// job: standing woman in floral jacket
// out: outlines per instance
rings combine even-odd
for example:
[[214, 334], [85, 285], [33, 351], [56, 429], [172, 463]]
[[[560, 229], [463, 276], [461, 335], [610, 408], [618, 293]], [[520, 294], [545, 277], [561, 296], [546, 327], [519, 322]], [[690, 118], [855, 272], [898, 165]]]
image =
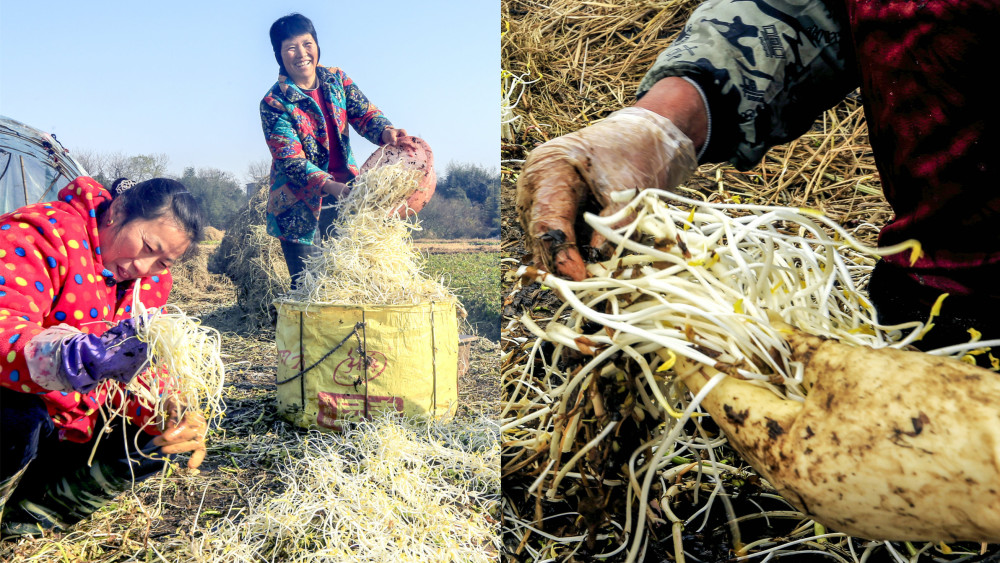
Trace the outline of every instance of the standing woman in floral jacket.
[[261, 120], [265, 138], [273, 159], [267, 213], [267, 232], [279, 239], [294, 288], [297, 276], [304, 270], [304, 258], [316, 252], [317, 230], [321, 238], [334, 216], [332, 208], [324, 213], [322, 224], [320, 218], [324, 196], [341, 197], [349, 191], [347, 183], [359, 174], [359, 170], [349, 144], [348, 124], [370, 142], [380, 145], [407, 143], [405, 130], [395, 128], [376, 106], [370, 102], [353, 81], [340, 68], [319, 66], [320, 52], [313, 23], [301, 14], [292, 14], [276, 20], [270, 28], [270, 39], [280, 71], [278, 79], [260, 103]]

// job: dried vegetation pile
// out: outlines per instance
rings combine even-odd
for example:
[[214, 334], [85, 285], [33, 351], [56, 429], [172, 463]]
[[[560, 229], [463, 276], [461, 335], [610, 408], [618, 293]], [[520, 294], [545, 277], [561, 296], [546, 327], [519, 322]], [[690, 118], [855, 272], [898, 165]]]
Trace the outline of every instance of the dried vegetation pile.
[[241, 310], [244, 324], [254, 328], [269, 326], [270, 320], [268, 308], [275, 298], [287, 292], [290, 281], [279, 241], [266, 233], [265, 218], [269, 191], [267, 186], [262, 186], [250, 199], [248, 203], [230, 223], [221, 242], [208, 263], [208, 271], [227, 276], [236, 286], [238, 303]]

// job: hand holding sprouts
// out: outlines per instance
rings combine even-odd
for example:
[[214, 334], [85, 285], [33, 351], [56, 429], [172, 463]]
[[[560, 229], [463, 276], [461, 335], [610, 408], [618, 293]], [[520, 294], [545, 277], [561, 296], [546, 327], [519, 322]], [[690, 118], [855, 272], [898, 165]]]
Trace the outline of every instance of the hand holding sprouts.
[[[622, 209], [602, 217], [587, 213], [585, 221], [616, 249], [609, 260], [587, 266], [587, 278], [572, 282], [526, 266], [518, 273], [551, 288], [563, 301], [544, 328], [527, 313], [509, 327], [533, 334], [508, 359], [508, 394], [503, 427], [512, 460], [548, 459], [531, 478], [530, 493], [549, 500], [578, 499], [582, 515], [603, 495], [606, 512], [622, 517], [610, 523], [623, 532], [602, 538], [608, 555], [628, 548], [628, 561], [640, 560], [648, 545], [647, 525], [672, 525], [677, 559], [683, 557], [680, 531], [706, 517], [716, 500], [721, 499], [734, 545], [741, 548], [738, 520], [724, 492], [724, 483], [739, 473], [719, 449], [726, 441], [704, 428], [698, 418], [707, 410], [743, 456], [794, 506], [843, 531], [881, 539], [994, 540], [1000, 532], [999, 499], [980, 504], [979, 493], [928, 495], [924, 487], [944, 491], [943, 481], [968, 477], [985, 485], [981, 492], [1000, 490], [995, 450], [949, 458], [957, 439], [971, 429], [964, 416], [973, 409], [977, 426], [987, 414], [966, 402], [983, 395], [996, 405], [1000, 390], [991, 372], [925, 354], [872, 348], [903, 348], [923, 335], [924, 323], [880, 327], [870, 302], [860, 291], [878, 255], [900, 252], [920, 253], [913, 240], [894, 248], [872, 249], [856, 243], [839, 225], [811, 210], [741, 205], [709, 205], [657, 190], [616, 194]], [[649, 439], [621, 449], [630, 427], [658, 424]], [[687, 489], [702, 506], [686, 517], [672, 501]], [[887, 514], [880, 494], [897, 494], [913, 512]], [[816, 363], [814, 354], [824, 341], [790, 332], [789, 326], [830, 339], [828, 360]], [[543, 523], [530, 515], [507, 514], [515, 528], [537, 530]], [[989, 422], [975, 440], [1000, 439], [1000, 425]], [[928, 508], [931, 501], [952, 503], [953, 512]], [[978, 528], [960, 522], [961, 514], [975, 514]], [[705, 486], [679, 486], [685, 473]], [[997, 344], [978, 342], [967, 346], [978, 348]], [[508, 475], [526, 464], [509, 465]], [[607, 468], [625, 468], [619, 476]]]
[[[178, 309], [148, 309], [138, 300], [138, 283], [136, 291], [133, 301], [133, 310], [137, 319], [137, 337], [148, 344], [148, 362], [146, 371], [133, 379], [123, 388], [134, 397], [142, 409], [153, 414], [149, 422], [159, 424], [162, 435], [156, 439], [157, 446], [165, 446], [162, 451], [168, 454], [194, 451], [188, 462], [188, 468], [196, 468], [205, 457], [204, 437], [208, 427], [223, 416], [225, 409], [222, 393], [226, 373], [221, 357], [221, 337], [216, 330], [201, 326], [197, 319], [187, 316]], [[123, 391], [118, 385], [106, 387], [111, 393]], [[119, 400], [116, 404], [125, 405], [127, 401]], [[122, 414], [123, 405], [114, 414]]]
[[454, 299], [450, 291], [440, 283], [427, 277], [422, 271], [424, 260], [411, 244], [410, 233], [418, 225], [399, 218], [396, 211], [415, 190], [424, 171], [408, 169], [401, 163], [374, 168], [355, 179], [350, 194], [338, 202], [339, 216], [334, 225], [336, 236], [330, 237], [322, 245], [320, 254], [307, 260], [307, 267], [296, 289], [287, 295], [288, 299], [307, 303], [374, 304], [384, 305], [415, 304], [428, 300], [445, 301]]

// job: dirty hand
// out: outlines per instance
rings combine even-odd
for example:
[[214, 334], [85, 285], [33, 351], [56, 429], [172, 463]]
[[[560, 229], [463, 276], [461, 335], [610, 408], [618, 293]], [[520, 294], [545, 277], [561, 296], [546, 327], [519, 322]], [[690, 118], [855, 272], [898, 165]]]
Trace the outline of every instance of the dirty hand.
[[171, 413], [163, 432], [153, 440], [154, 445], [159, 446], [161, 451], [166, 454], [173, 454], [193, 452], [187, 463], [187, 468], [194, 469], [200, 466], [206, 455], [207, 451], [205, 441], [207, 430], [207, 424], [203, 415], [190, 411], [186, 412], [181, 418], [180, 409], [177, 402], [172, 402], [167, 406]]
[[[530, 153], [517, 181], [517, 208], [530, 252], [544, 269], [579, 281], [587, 276], [574, 228], [579, 208], [584, 207], [590, 198], [594, 198], [605, 216], [620, 210], [626, 203], [612, 201], [611, 193], [622, 190], [656, 188], [670, 189], [686, 179], [697, 165], [692, 142], [668, 119], [644, 108], [630, 107], [618, 111], [588, 127], [545, 143]], [[590, 240], [590, 247], [599, 248], [605, 241], [596, 233]]]
[[381, 136], [383, 145], [396, 145], [401, 143], [406, 139], [407, 135], [405, 129], [397, 129], [393, 127], [386, 127], [383, 131]]
[[[833, 530], [864, 538], [882, 540], [999, 542], [1000, 538], [1000, 423], [996, 408], [1000, 401], [1000, 374], [952, 359], [919, 352], [852, 346], [779, 325], [792, 351], [792, 360], [803, 363], [805, 402], [780, 398], [766, 388], [728, 376], [708, 393], [701, 404], [725, 433], [733, 447], [791, 504]], [[685, 360], [674, 368], [690, 390], [696, 394], [717, 371]]]

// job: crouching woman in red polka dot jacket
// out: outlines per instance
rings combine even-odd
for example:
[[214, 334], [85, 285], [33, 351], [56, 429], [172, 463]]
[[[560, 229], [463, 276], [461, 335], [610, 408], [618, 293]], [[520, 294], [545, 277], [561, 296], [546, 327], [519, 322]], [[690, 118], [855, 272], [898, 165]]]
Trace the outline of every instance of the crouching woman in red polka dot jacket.
[[[113, 195], [91, 178], [80, 177], [60, 192], [58, 201], [29, 205], [0, 216], [0, 501], [2, 534], [7, 537], [67, 527], [84, 518], [132, 484], [161, 471], [166, 457], [193, 451], [188, 466], [197, 466], [204, 457], [204, 423], [193, 420], [154, 421], [122, 387], [145, 369], [147, 346], [136, 338], [132, 314], [133, 291], [138, 284], [138, 298], [148, 308], [164, 306], [171, 288], [170, 264], [184, 256], [201, 237], [203, 221], [198, 204], [181, 183], [167, 179], [154, 179], [131, 186], [129, 181], [117, 181]], [[124, 402], [129, 421], [118, 421], [112, 435], [101, 440], [92, 464], [88, 465], [102, 405], [121, 408]]]

